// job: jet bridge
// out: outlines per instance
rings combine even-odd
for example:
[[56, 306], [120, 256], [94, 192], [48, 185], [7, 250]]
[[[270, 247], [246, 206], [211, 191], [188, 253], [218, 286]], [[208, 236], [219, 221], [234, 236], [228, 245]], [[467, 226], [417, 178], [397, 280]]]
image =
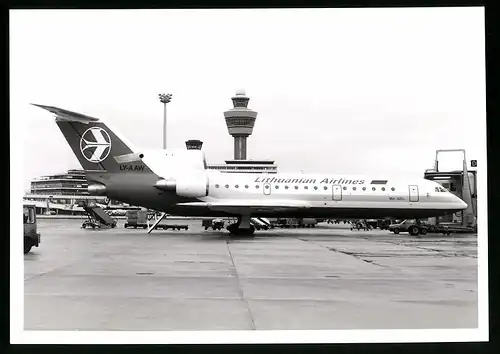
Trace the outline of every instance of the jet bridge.
[[[445, 188], [462, 199], [467, 205], [467, 209], [449, 216], [439, 217], [435, 223], [444, 222], [455, 222], [464, 227], [472, 227], [476, 230], [477, 218], [477, 170], [468, 170], [467, 165], [466, 153], [464, 149], [448, 149], [446, 150], [436, 150], [434, 169], [426, 170], [424, 174], [424, 178], [439, 183]], [[440, 171], [438, 157], [440, 153], [446, 153], [449, 152], [461, 152], [463, 155], [462, 169], [453, 171]]]

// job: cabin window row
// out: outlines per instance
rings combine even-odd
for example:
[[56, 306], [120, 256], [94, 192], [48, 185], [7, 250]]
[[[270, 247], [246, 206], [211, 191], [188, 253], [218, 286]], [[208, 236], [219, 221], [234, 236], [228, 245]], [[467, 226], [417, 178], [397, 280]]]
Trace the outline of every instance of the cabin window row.
[[[264, 186], [265, 190], [270, 188], [269, 184]], [[278, 185], [274, 185], [275, 189], [279, 189], [281, 187]], [[285, 184], [284, 189], [287, 189], [292, 188]], [[220, 188], [220, 184], [215, 184], [215, 188]], [[324, 191], [330, 189], [326, 186], [323, 187]], [[244, 188], [248, 189], [250, 185], [244, 185]], [[300, 186], [294, 186], [294, 189], [298, 190]], [[318, 186], [314, 186], [313, 188], [314, 190], [318, 190]], [[362, 186], [361, 190], [365, 191], [367, 188]], [[381, 187], [381, 191], [385, 191], [386, 189], [385, 187]], [[255, 188], [258, 189], [260, 188], [260, 185], [255, 185]], [[308, 186], [304, 186], [305, 191], [306, 190], [310, 189], [309, 188]], [[355, 191], [357, 190], [357, 187], [352, 187], [352, 190]], [[344, 185], [343, 190], [347, 190], [349, 188], [345, 186]], [[234, 188], [238, 188], [241, 186], [237, 185], [234, 185]], [[372, 191], [376, 191], [376, 187], [372, 187]], [[391, 191], [395, 191], [395, 187], [391, 187]], [[224, 187], [228, 188], [230, 187], [227, 183]]]

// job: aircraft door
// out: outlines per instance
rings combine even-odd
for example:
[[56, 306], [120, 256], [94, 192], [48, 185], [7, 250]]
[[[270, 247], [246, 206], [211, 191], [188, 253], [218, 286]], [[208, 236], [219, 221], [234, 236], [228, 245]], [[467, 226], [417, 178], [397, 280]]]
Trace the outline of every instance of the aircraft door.
[[418, 186], [416, 185], [409, 185], [409, 201], [412, 202], [418, 202], [419, 200], [419, 195]]
[[332, 200], [337, 201], [343, 200], [342, 199], [342, 189], [340, 185], [333, 185], [332, 188]]
[[270, 195], [271, 193], [271, 185], [268, 183], [264, 183], [263, 186], [263, 191], [264, 195]]

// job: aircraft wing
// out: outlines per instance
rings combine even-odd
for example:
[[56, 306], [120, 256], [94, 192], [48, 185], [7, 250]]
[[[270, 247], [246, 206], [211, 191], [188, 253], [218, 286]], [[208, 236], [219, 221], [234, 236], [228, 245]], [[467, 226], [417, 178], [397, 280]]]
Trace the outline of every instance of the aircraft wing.
[[272, 200], [268, 201], [262, 200], [254, 200], [250, 199], [248, 200], [237, 200], [198, 202], [189, 202], [176, 204], [177, 206], [188, 207], [206, 207], [212, 210], [234, 213], [238, 213], [270, 211], [282, 211], [309, 208], [310, 204], [304, 201], [288, 200]]

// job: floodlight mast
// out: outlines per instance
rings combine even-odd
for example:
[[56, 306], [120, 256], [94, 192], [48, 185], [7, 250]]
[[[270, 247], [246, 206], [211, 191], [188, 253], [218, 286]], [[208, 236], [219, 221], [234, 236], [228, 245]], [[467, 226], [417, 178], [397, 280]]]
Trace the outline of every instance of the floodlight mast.
[[160, 95], [159, 93], [159, 99], [164, 105], [164, 111], [163, 130], [163, 149], [166, 149], [166, 137], [167, 131], [166, 133], [167, 113], [167, 108], [166, 110], [167, 103], [169, 103], [171, 102], [172, 94], [165, 94], [161, 93]]

